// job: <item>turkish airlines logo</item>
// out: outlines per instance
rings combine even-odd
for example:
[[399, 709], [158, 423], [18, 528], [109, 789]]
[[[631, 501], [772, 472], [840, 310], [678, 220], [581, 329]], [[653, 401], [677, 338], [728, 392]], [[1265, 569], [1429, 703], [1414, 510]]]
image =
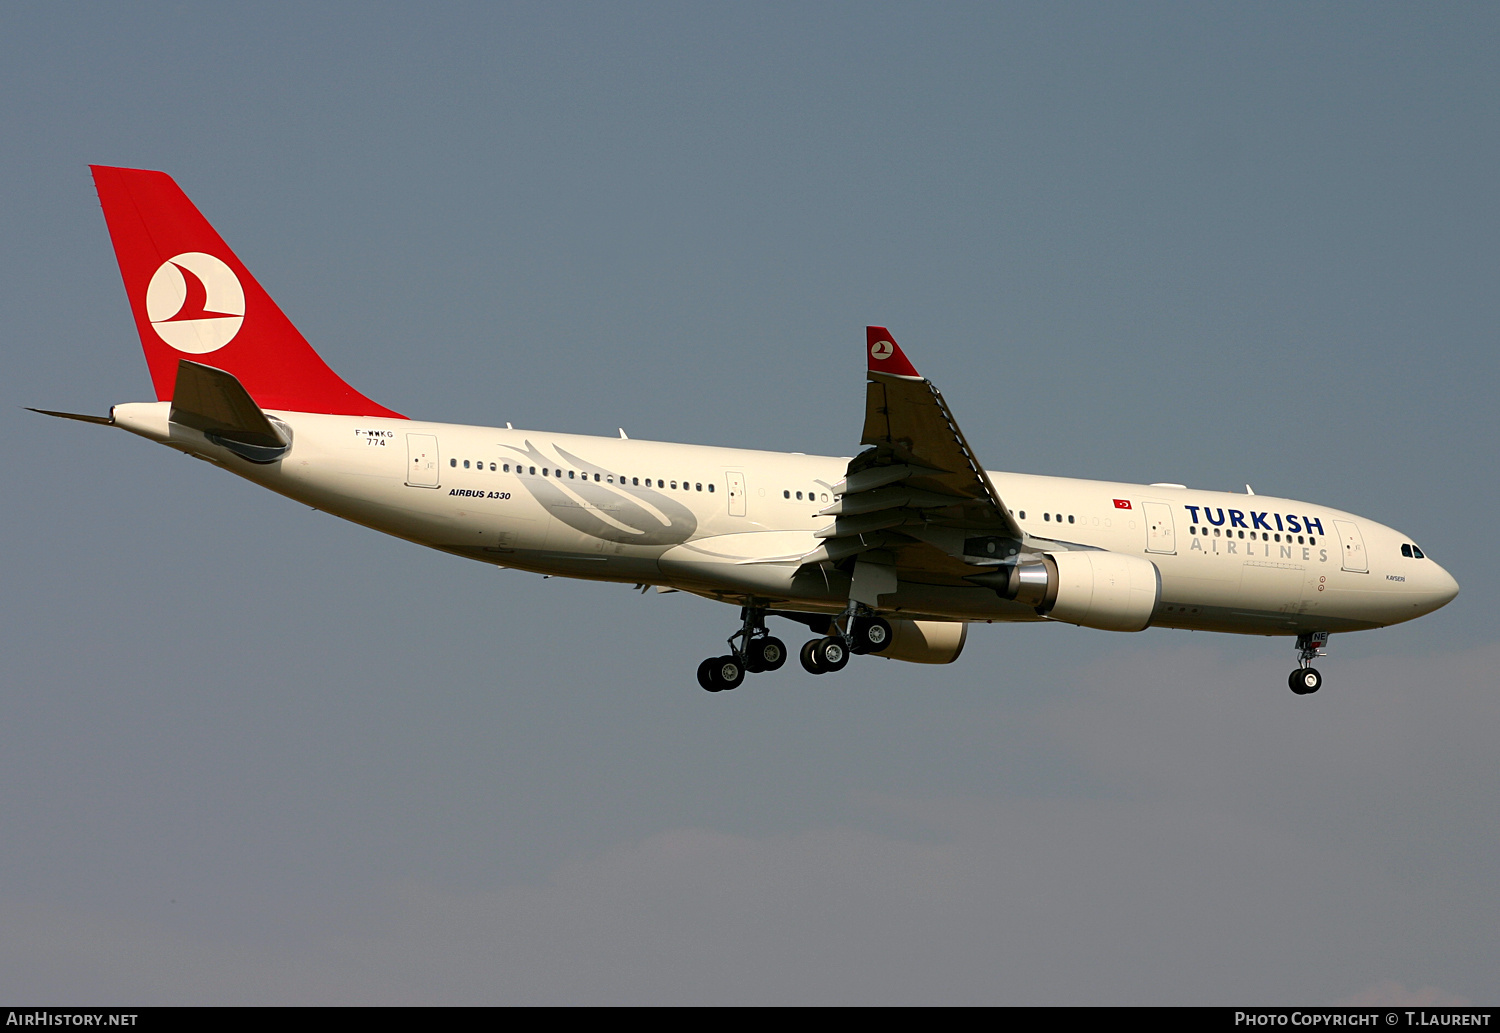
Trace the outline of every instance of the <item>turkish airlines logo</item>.
[[146, 292], [147, 315], [158, 335], [171, 347], [182, 352], [201, 354], [215, 351], [230, 342], [237, 334], [243, 322], [245, 311], [244, 292], [234, 272], [220, 259], [207, 253], [191, 252], [177, 255], [162, 264], [153, 275]]
[[890, 358], [894, 351], [894, 345], [891, 341], [881, 340], [873, 343], [870, 347], [870, 354], [872, 359], [876, 361], [883, 361]]

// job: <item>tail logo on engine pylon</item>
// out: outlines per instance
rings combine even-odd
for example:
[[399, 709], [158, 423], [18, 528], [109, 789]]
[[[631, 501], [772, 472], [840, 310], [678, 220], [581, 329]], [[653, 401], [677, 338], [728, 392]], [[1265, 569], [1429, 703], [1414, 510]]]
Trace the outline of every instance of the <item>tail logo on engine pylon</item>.
[[219, 258], [203, 252], [188, 252], [177, 255], [163, 263], [153, 275], [146, 292], [147, 315], [159, 337], [171, 347], [182, 352], [197, 354], [212, 352], [228, 344], [240, 330], [246, 309], [244, 291], [233, 270]]

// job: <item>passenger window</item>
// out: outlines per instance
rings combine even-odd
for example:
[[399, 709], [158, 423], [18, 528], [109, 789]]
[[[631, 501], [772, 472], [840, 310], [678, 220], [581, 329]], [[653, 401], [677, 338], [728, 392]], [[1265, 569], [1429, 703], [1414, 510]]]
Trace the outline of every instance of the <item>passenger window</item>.
[[791, 495], [790, 490], [784, 490], [783, 495], [785, 499], [790, 499]]
[[632, 478], [632, 486], [639, 486], [639, 478]]
[[597, 483], [601, 481], [601, 476], [599, 473], [595, 473], [593, 476], [594, 481]]
[[529, 470], [530, 475], [536, 475], [537, 471], [537, 467], [531, 466]]
[[796, 500], [803, 500], [803, 494], [800, 490], [796, 492]]
[[570, 470], [568, 472], [568, 479], [576, 479], [576, 471]]
[[673, 480], [670, 485], [673, 490], [675, 490], [677, 486], [677, 481]]
[[1044, 513], [1044, 518], [1043, 516], [1044, 521], [1050, 521], [1051, 517], [1051, 513]]
[[491, 472], [496, 472], [497, 468], [497, 464], [493, 462], [489, 463], [489, 468]]
[[1019, 518], [1023, 520], [1026, 519], [1026, 515], [1025, 511], [1019, 511]]
[[1071, 524], [1075, 522], [1074, 516], [1070, 514], [1068, 517], [1068, 522]]
[[455, 467], [456, 469], [457, 463], [456, 458], [450, 458], [450, 467]]
[[708, 490], [711, 494], [715, 491], [715, 487], [713, 483], [708, 483]]
[[1215, 527], [1213, 531], [1214, 536], [1216, 537], [1220, 536], [1220, 528]]
[[695, 483], [695, 490], [702, 493], [703, 487], [702, 483]]
[[503, 466], [503, 472], [510, 472], [510, 467], [508, 463], [504, 463]]
[[827, 493], [822, 493], [820, 496], [820, 501], [827, 503], [829, 500]]
[[463, 468], [468, 469], [470, 468], [470, 460], [463, 460]]

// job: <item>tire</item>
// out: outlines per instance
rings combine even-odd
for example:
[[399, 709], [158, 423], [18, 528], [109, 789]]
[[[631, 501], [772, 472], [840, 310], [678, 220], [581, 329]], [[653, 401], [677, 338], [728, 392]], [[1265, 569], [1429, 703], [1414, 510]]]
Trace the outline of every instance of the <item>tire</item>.
[[1310, 667], [1302, 667], [1292, 673], [1292, 691], [1300, 696], [1308, 696], [1323, 688], [1323, 676]]
[[781, 640], [773, 637], [766, 637], [752, 642], [749, 650], [751, 662], [759, 665], [761, 671], [774, 671], [783, 666], [787, 658], [787, 648]]
[[888, 622], [878, 617], [865, 617], [857, 619], [852, 630], [853, 646], [854, 651], [861, 654], [878, 654], [890, 645], [892, 638], [892, 629]]
[[718, 661], [717, 658], [708, 658], [701, 662], [697, 670], [697, 680], [702, 688], [710, 692], [717, 692], [721, 690], [721, 686], [717, 685], [713, 676], [714, 668]]
[[713, 661], [713, 680], [721, 689], [730, 690], [737, 688], [744, 680], [746, 670], [739, 660], [732, 655], [725, 655]]
[[850, 651], [842, 639], [835, 636], [830, 636], [816, 642], [814, 652], [817, 662], [825, 671], [834, 672], [842, 670], [849, 661]]
[[1289, 677], [1289, 686], [1294, 693], [1301, 695], [1316, 693], [1322, 686], [1322, 675], [1314, 669], [1309, 667], [1294, 670]]
[[812, 639], [805, 643], [799, 654], [800, 663], [809, 674], [820, 675], [827, 672], [816, 655], [822, 640], [818, 639]]

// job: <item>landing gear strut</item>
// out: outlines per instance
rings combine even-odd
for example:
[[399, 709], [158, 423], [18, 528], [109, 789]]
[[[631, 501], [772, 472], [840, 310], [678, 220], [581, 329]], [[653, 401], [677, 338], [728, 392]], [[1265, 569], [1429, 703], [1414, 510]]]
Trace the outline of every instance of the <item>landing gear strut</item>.
[[1315, 693], [1321, 688], [1323, 679], [1320, 673], [1309, 664], [1311, 660], [1328, 655], [1321, 648], [1327, 645], [1328, 635], [1327, 631], [1300, 634], [1295, 642], [1299, 657], [1299, 667], [1291, 672], [1287, 681], [1291, 691], [1300, 695]]
[[[824, 637], [809, 640], [800, 651], [799, 659], [804, 669], [813, 674], [831, 673], [844, 669], [852, 654], [876, 654], [886, 649], [894, 638], [890, 623], [852, 600], [845, 612], [836, 617], [785, 611], [769, 611], [770, 615], [785, 617], [805, 624]], [[730, 654], [703, 660], [697, 671], [699, 684], [707, 691], [716, 692], [739, 687], [746, 675], [779, 669], [786, 661], [788, 652], [784, 643], [767, 632], [764, 621], [769, 612], [761, 606], [747, 605], [742, 610], [742, 628], [728, 639]]]
[[739, 687], [747, 673], [758, 673], [777, 670], [785, 663], [787, 656], [786, 646], [781, 640], [769, 635], [764, 623], [766, 612], [763, 608], [747, 606], [742, 609], [742, 628], [727, 639], [731, 652], [727, 655], [704, 660], [699, 666], [697, 674], [700, 686], [711, 693]]

